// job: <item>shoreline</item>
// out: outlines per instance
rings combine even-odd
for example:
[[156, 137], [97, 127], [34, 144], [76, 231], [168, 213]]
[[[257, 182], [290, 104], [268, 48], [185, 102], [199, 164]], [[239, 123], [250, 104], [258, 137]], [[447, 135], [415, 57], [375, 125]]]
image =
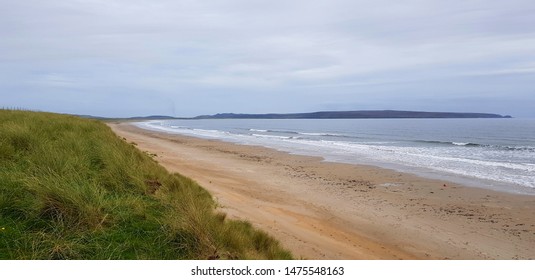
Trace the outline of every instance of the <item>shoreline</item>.
[[457, 173], [453, 171], [447, 171], [435, 169], [420, 165], [413, 165], [405, 163], [386, 161], [379, 161], [364, 155], [364, 159], [355, 156], [349, 157], [326, 153], [308, 149], [300, 149], [290, 148], [290, 146], [273, 144], [269, 142], [257, 143], [247, 140], [232, 138], [219, 138], [215, 136], [199, 135], [188, 132], [184, 135], [173, 130], [169, 130], [161, 126], [153, 126], [149, 124], [150, 122], [145, 121], [143, 122], [134, 122], [136, 126], [142, 129], [169, 134], [178, 135], [209, 140], [221, 141], [240, 145], [255, 146], [271, 149], [294, 155], [308, 156], [313, 157], [322, 157], [323, 161], [335, 163], [342, 163], [356, 165], [374, 166], [380, 168], [392, 171], [411, 174], [416, 176], [434, 180], [445, 181], [465, 186], [512, 194], [527, 195], [531, 195], [535, 196], [535, 188], [518, 183], [512, 183], [480, 176], [476, 176]]
[[254, 226], [264, 230], [276, 238], [298, 258], [317, 259], [534, 259], [535, 254], [530, 248], [535, 248], [535, 196], [512, 194], [465, 186], [440, 180], [423, 178], [418, 176], [378, 167], [324, 161], [318, 157], [296, 155], [263, 147], [242, 145], [226, 142], [165, 133], [142, 129], [128, 123], [109, 124], [117, 135], [136, 143], [139, 149], [156, 155], [155, 160], [172, 172], [177, 172], [198, 182], [211, 193], [221, 207], [217, 210], [226, 212], [229, 217], [251, 221]]

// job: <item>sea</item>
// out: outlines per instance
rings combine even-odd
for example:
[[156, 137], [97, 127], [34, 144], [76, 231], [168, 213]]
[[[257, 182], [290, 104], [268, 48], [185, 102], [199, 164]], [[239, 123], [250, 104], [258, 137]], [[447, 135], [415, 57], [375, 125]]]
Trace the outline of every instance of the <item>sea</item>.
[[141, 128], [208, 139], [214, 139], [246, 145], [262, 146], [300, 155], [321, 156], [325, 161], [371, 165], [411, 173], [428, 178], [444, 180], [469, 186], [529, 195], [535, 195], [535, 119], [519, 119], [510, 119], [216, 119], [182, 120], [158, 120], [135, 123]]

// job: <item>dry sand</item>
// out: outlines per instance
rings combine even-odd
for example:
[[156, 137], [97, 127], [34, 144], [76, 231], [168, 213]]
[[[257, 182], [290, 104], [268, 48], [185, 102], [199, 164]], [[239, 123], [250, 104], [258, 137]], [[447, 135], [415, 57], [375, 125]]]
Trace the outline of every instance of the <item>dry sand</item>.
[[375, 167], [324, 162], [321, 158], [293, 155], [265, 148], [168, 134], [144, 130], [127, 123], [109, 124], [117, 134], [136, 144], [139, 149], [156, 155], [155, 159], [170, 171], [180, 173], [195, 180], [211, 193], [220, 206], [219, 210], [227, 213], [229, 217], [251, 221], [253, 225], [266, 231], [276, 238], [298, 258], [313, 259], [535, 259], [535, 196], [516, 195], [466, 187], [448, 182], [426, 179], [412, 175]]

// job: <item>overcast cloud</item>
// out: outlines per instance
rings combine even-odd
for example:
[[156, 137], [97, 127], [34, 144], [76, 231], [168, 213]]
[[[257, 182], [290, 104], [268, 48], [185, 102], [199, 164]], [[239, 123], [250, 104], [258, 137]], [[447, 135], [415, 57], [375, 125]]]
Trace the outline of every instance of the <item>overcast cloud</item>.
[[281, 1], [222, 0], [218, 1], [99, 0], [22, 0], [12, 1], [0, 0], [0, 107], [17, 107], [37, 110], [106, 116], [125, 116], [159, 114], [185, 116], [226, 112], [259, 113], [334, 110], [385, 109], [492, 112], [523, 117], [535, 117], [535, 4], [534, 0], [377, 1], [307, 1], [303, 0]]

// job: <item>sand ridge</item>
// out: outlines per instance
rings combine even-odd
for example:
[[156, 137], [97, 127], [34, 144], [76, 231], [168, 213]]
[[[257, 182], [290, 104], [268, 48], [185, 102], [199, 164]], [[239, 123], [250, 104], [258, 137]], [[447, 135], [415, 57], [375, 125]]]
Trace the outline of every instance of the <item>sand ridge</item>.
[[180, 173], [195, 180], [212, 194], [220, 206], [219, 210], [227, 213], [229, 217], [247, 220], [276, 238], [298, 258], [317, 259], [535, 259], [535, 196], [517, 195], [466, 187], [448, 182], [427, 179], [412, 175], [370, 166], [324, 162], [321, 158], [293, 155], [261, 147], [249, 146], [143, 130], [128, 123], [109, 124], [116, 134], [136, 144], [139, 149], [156, 155], [155, 159], [170, 171]]

